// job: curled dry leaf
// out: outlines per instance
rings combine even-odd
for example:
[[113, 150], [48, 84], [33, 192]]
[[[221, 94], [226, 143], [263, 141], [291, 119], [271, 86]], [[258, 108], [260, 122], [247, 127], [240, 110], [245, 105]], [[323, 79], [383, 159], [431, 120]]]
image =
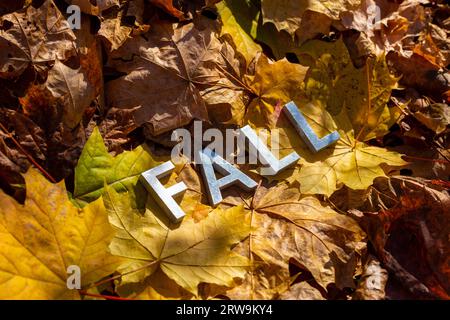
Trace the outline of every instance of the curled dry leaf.
[[379, 261], [373, 256], [369, 256], [367, 261], [364, 267], [364, 270], [360, 280], [359, 280], [357, 288], [352, 297], [352, 299], [359, 300], [381, 300], [385, 298], [385, 287], [388, 279], [388, 275], [387, 270], [383, 269]]

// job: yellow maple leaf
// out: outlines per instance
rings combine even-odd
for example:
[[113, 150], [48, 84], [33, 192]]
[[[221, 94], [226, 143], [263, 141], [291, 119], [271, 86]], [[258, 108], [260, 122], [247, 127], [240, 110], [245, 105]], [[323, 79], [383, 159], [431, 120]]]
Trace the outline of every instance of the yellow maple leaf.
[[283, 104], [287, 103], [293, 100], [297, 100], [302, 97], [301, 86], [305, 78], [308, 68], [300, 65], [291, 63], [286, 59], [275, 62], [270, 61], [267, 57], [263, 55], [257, 60], [255, 74], [251, 76], [248, 75], [244, 78], [246, 83], [256, 97], [251, 102], [247, 108], [247, 112], [245, 116], [245, 122], [256, 126], [261, 125], [270, 127], [274, 127], [278, 119], [279, 113]]
[[23, 206], [0, 190], [0, 260], [0, 298], [15, 299], [76, 299], [80, 298], [78, 290], [69, 290], [67, 286], [68, 267], [73, 265], [79, 267], [81, 271], [81, 285], [86, 286], [114, 272], [121, 259], [111, 255], [107, 250], [108, 245], [113, 236], [113, 229], [109, 224], [105, 208], [101, 198], [88, 205], [83, 209], [78, 209], [69, 201], [64, 183], [53, 184], [49, 182], [34, 169], [30, 169], [25, 176], [27, 192], [27, 198]]
[[[401, 110], [387, 107], [392, 89], [396, 88], [396, 79], [390, 74], [383, 56], [370, 60], [364, 68], [358, 69], [354, 67], [344, 43], [340, 40], [331, 44], [320, 41], [310, 41], [300, 50], [305, 57], [313, 58], [303, 83], [304, 71], [297, 70], [297, 78], [287, 75], [282, 85], [277, 81], [271, 81], [269, 74], [277, 73], [276, 65], [267, 63], [264, 71], [257, 71], [255, 78], [265, 76], [268, 82], [265, 87], [270, 88], [270, 99], [255, 99], [254, 105], [250, 105], [248, 122], [258, 130], [268, 128], [279, 131], [279, 150], [280, 158], [295, 151], [302, 157], [298, 165], [277, 175], [274, 180], [286, 180], [291, 183], [298, 181], [303, 194], [323, 194], [329, 197], [342, 183], [353, 189], [365, 189], [371, 185], [376, 177], [386, 176], [380, 165], [402, 166], [406, 164], [398, 153], [381, 148], [367, 145], [366, 141], [386, 134], [390, 126], [395, 123]], [[274, 107], [277, 100], [284, 103], [287, 99], [295, 102], [316, 134], [321, 137], [337, 130], [342, 137], [337, 143], [317, 153], [312, 153], [287, 119], [281, 116], [274, 117], [277, 113]]]
[[217, 209], [209, 213], [207, 217], [197, 222], [189, 215], [178, 225], [171, 224], [153, 199], [149, 197], [146, 211], [142, 215], [138, 210], [133, 209], [128, 194], [118, 194], [114, 189], [107, 187], [104, 196], [110, 222], [117, 230], [117, 234], [110, 244], [110, 249], [113, 254], [127, 259], [117, 270], [123, 275], [120, 285], [142, 282], [159, 269], [180, 286], [197, 296], [199, 284], [203, 282], [227, 286], [232, 286], [235, 278], [242, 278], [245, 274], [249, 262], [246, 258], [231, 251], [232, 246], [248, 236], [250, 229], [247, 215], [242, 206], [226, 210]]

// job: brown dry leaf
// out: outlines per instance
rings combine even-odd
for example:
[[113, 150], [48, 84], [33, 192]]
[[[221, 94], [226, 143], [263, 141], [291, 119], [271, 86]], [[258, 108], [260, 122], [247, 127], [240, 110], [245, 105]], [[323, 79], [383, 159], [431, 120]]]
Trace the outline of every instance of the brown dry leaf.
[[236, 100], [238, 105], [245, 105], [238, 98], [243, 95], [243, 89], [234, 81], [240, 75], [234, 76], [236, 69], [229, 66], [234, 66], [235, 62], [227, 60], [227, 55], [222, 53], [224, 45], [218, 40], [217, 35], [211, 28], [211, 24], [204, 26], [192, 23], [181, 26], [160, 21], [154, 24], [154, 28], [144, 37], [139, 37], [128, 40], [121, 48], [111, 54], [110, 64], [119, 71], [128, 74], [118, 79], [109, 82], [106, 87], [109, 106], [124, 109], [137, 108], [134, 113], [135, 122], [139, 126], [146, 124], [152, 135], [158, 135], [187, 124], [194, 119], [208, 120], [207, 101], [215, 97], [220, 98], [217, 103], [223, 106], [224, 94], [228, 101], [227, 108], [233, 109], [232, 103]]
[[98, 96], [100, 101], [102, 101], [103, 88], [103, 79], [101, 51], [98, 40], [95, 36], [90, 33], [91, 24], [89, 19], [83, 19], [82, 28], [76, 31], [76, 43], [78, 50], [78, 56], [65, 63], [57, 59], [52, 65], [48, 65], [48, 71], [45, 82], [35, 80], [29, 84], [23, 95], [18, 99], [26, 115], [29, 117], [37, 124], [43, 128], [49, 135], [62, 123], [70, 129], [77, 127], [84, 115], [85, 111]]
[[36, 8], [31, 5], [26, 8], [4, 16], [0, 18], [0, 77], [7, 78], [15, 77], [21, 75], [29, 65], [30, 66], [41, 73], [47, 69], [49, 64], [53, 63], [57, 60], [64, 61], [75, 54], [75, 36], [68, 23], [52, 0], [45, 0], [39, 8]]
[[400, 3], [396, 3], [384, 0], [362, 0], [360, 6], [356, 10], [346, 12], [342, 14], [342, 25], [346, 28], [362, 32], [356, 42], [361, 52], [372, 53], [378, 55], [394, 51], [404, 57], [410, 57], [414, 46], [414, 37], [418, 36], [425, 26], [426, 17], [424, 8], [420, 5], [430, 2], [427, 0], [407, 0]]
[[432, 105], [422, 108], [418, 111], [414, 113], [414, 117], [428, 128], [433, 131], [437, 134], [440, 134], [444, 132], [450, 124], [450, 109], [448, 105], [444, 104], [432, 104]]
[[311, 11], [321, 13], [327, 16], [331, 19], [338, 20], [342, 12], [354, 10], [360, 4], [360, 0], [339, 0], [335, 1], [323, 0], [294, 1], [290, 0], [262, 0], [261, 3], [263, 18], [264, 23], [273, 23], [279, 31], [284, 30], [288, 31], [292, 35], [300, 28], [303, 17], [307, 11]]
[[362, 276], [358, 283], [357, 290], [352, 294], [352, 299], [357, 300], [380, 300], [385, 299], [385, 288], [388, 278], [388, 274], [386, 270], [382, 268], [380, 262], [374, 256], [369, 256], [367, 261], [364, 267], [364, 271]]
[[64, 106], [62, 120], [64, 124], [71, 128], [76, 127], [80, 122], [85, 110], [95, 98], [95, 88], [89, 84], [86, 76], [81, 68], [74, 70], [58, 60], [49, 72], [46, 86], [56, 100], [60, 100], [57, 102]]
[[408, 59], [396, 53], [392, 52], [386, 57], [394, 66], [401, 76], [400, 83], [405, 86], [415, 88], [420, 92], [425, 95], [432, 97], [438, 101], [441, 101], [445, 92], [450, 90], [450, 74], [430, 61], [425, 57], [414, 52]]
[[167, 12], [168, 13], [177, 18], [180, 20], [184, 20], [184, 13], [173, 6], [173, 0], [150, 0], [151, 3]]
[[[274, 265], [288, 271], [288, 262], [293, 259], [298, 266], [309, 271], [319, 285], [326, 289], [329, 284], [336, 284], [337, 288], [354, 287], [353, 277], [356, 273], [366, 246], [364, 233], [353, 219], [337, 213], [329, 207], [325, 207], [314, 197], [301, 197], [297, 187], [291, 188], [283, 184], [270, 188], [260, 187], [253, 199], [245, 202], [248, 210], [251, 210], [253, 231], [250, 236], [249, 242], [250, 258], [255, 255], [267, 264]], [[226, 198], [224, 204], [238, 203], [243, 200], [233, 198]], [[251, 285], [247, 293], [250, 298], [253, 294]], [[254, 283], [258, 280], [253, 278]]]
[[98, 34], [107, 40], [110, 45], [112, 51], [116, 50], [122, 46], [130, 36], [133, 29], [130, 26], [122, 25], [121, 21], [121, 17], [120, 15], [116, 17], [107, 18], [102, 22], [101, 27]]
[[101, 132], [108, 150], [112, 152], [120, 153], [125, 150], [122, 149], [122, 145], [126, 144], [131, 141], [128, 135], [137, 128], [136, 127], [133, 116], [134, 109], [124, 109], [110, 108], [102, 121], [99, 126], [100, 132]]
[[143, 17], [145, 9], [144, 4], [144, 0], [132, 1], [126, 6], [118, 7], [103, 14], [101, 18], [102, 20], [98, 34], [104, 39], [109, 50], [112, 51], [116, 50], [122, 46], [129, 38], [144, 34], [150, 29], [150, 26], [144, 23]]
[[283, 293], [280, 297], [281, 300], [325, 300], [323, 296], [321, 295], [320, 291], [312, 286], [307, 282], [300, 282], [302, 283], [297, 283], [291, 286], [289, 290]]
[[439, 297], [445, 299], [449, 299], [450, 284], [449, 269], [450, 246], [448, 240], [448, 235], [450, 216], [450, 198], [447, 192], [443, 191], [439, 184], [432, 181], [420, 180], [416, 178], [402, 177], [394, 177], [386, 181], [390, 186], [385, 193], [391, 198], [397, 199], [397, 204], [386, 210], [375, 213], [369, 213], [353, 212], [358, 218], [361, 225], [366, 231], [380, 259], [388, 270], [409, 290], [419, 298]]
[[[213, 294], [209, 293], [213, 297], [217, 295], [223, 295], [233, 300], [243, 300], [247, 299], [256, 300], [271, 300], [279, 298], [280, 295], [288, 289], [292, 281], [289, 271], [286, 265], [275, 264], [270, 261], [266, 262], [255, 254], [250, 253], [251, 263], [250, 270], [239, 284], [233, 288], [226, 291], [221, 291], [219, 290]], [[251, 244], [253, 244], [253, 239], [247, 239], [247, 240], [238, 245], [235, 250], [242, 255], [249, 255], [249, 249]], [[256, 227], [258, 227], [254, 221], [251, 223]]]
[[[70, 129], [61, 124], [56, 124], [55, 128], [51, 128], [40, 126], [24, 115], [13, 110], [0, 109], [0, 121], [13, 135], [25, 152], [37, 163], [43, 167], [54, 179], [58, 181], [73, 173], [73, 169], [80, 155], [86, 139], [85, 127], [81, 126], [73, 130]], [[20, 172], [24, 172], [30, 167], [30, 162], [24, 152], [17, 147], [10, 139], [6, 139], [8, 142], [7, 148], [2, 151], [10, 160], [21, 168]]]
[[88, 14], [97, 16], [99, 15], [104, 11], [112, 7], [121, 5], [120, 4], [120, 0], [94, 0], [96, 1], [88, 0], [66, 0], [64, 1], [71, 5], [75, 5], [79, 6], [82, 12]]

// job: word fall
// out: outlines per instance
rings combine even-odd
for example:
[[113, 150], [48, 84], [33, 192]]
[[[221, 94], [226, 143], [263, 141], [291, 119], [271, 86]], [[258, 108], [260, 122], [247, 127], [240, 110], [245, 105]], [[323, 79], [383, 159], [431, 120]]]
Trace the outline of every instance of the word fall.
[[[257, 183], [207, 146], [205, 149], [198, 151], [196, 164], [200, 166], [210, 204], [215, 207], [223, 201], [221, 190], [233, 185], [238, 185], [249, 192], [257, 187]], [[171, 160], [159, 166], [151, 169], [143, 173], [140, 180], [173, 222], [178, 223], [184, 218], [185, 214], [174, 198], [187, 191], [187, 186], [182, 182], [165, 189], [160, 179], [174, 171], [175, 166]], [[301, 156], [294, 152], [278, 160], [269, 149], [267, 145], [262, 142], [255, 131], [248, 125], [238, 131], [249, 141], [249, 152], [256, 152], [256, 157], [262, 165], [260, 173], [264, 176], [273, 176], [298, 162]], [[290, 102], [282, 108], [293, 126], [312, 152], [318, 152], [337, 142], [340, 138], [339, 132], [335, 131], [322, 138], [318, 137], [294, 102]], [[223, 176], [219, 180], [216, 176], [216, 171]]]

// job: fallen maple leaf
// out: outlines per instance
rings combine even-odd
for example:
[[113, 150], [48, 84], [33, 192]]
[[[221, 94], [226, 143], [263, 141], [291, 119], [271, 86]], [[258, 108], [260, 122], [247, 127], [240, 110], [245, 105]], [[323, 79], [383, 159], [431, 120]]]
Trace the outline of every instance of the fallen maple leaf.
[[[430, 181], [407, 177], [393, 177], [383, 183], [389, 185], [384, 194], [388, 197], [397, 201], [394, 205], [379, 212], [366, 212], [362, 213], [355, 210], [351, 211], [358, 220], [363, 228], [367, 231], [369, 238], [386, 269], [403, 284], [406, 285], [406, 289], [419, 298], [439, 297], [447, 300], [450, 285], [448, 264], [449, 260], [448, 229], [450, 196], [444, 191], [439, 191], [440, 187], [431, 185]], [[410, 253], [411, 249], [415, 253], [413, 258]], [[411, 242], [416, 245], [412, 246]]]
[[4, 78], [16, 77], [22, 74], [29, 65], [37, 71], [41, 73], [47, 69], [48, 64], [55, 62], [57, 60], [63, 61], [76, 54], [75, 40], [75, 36], [68, 23], [52, 0], [47, 0], [42, 3], [40, 7], [36, 8], [31, 5], [25, 8], [10, 14], [0, 17], [0, 50], [0, 76]]
[[0, 190], [0, 240], [2, 249], [0, 255], [0, 298], [5, 299], [80, 299], [78, 291], [68, 289], [67, 284], [68, 273], [67, 268], [72, 265], [80, 266], [82, 287], [91, 284], [114, 272], [121, 259], [113, 256], [106, 250], [114, 234], [113, 229], [109, 224], [102, 198], [97, 200], [81, 210], [72, 205], [68, 198], [64, 182], [54, 185], [50, 183], [34, 169], [30, 169], [25, 176], [27, 192], [27, 198], [23, 206]]
[[[222, 21], [223, 26], [221, 31], [221, 35], [227, 34], [231, 36], [236, 46], [238, 52], [240, 52], [245, 57], [247, 64], [250, 64], [256, 56], [258, 52], [262, 51], [261, 46], [256, 43], [252, 38], [240, 25], [237, 20], [246, 19], [249, 13], [250, 13], [241, 2], [240, 7], [245, 10], [239, 10], [232, 11], [229, 5], [240, 5], [234, 1], [222, 1], [216, 5]], [[258, 24], [253, 20], [250, 33], [254, 34]]]
[[128, 109], [135, 108], [134, 117], [138, 126], [145, 124], [153, 135], [158, 135], [187, 124], [194, 119], [208, 120], [208, 114], [207, 105], [212, 108], [216, 105], [233, 109], [234, 104], [242, 105], [240, 109], [244, 109], [243, 98], [244, 90], [239, 82], [235, 81], [241, 77], [235, 73], [240, 72], [239, 65], [229, 59], [229, 55], [233, 56], [231, 47], [224, 48], [211, 26], [202, 27], [192, 23], [181, 26], [164, 22], [157, 22], [146, 38], [142, 37], [130, 39], [118, 50], [112, 53], [110, 63], [121, 72], [126, 72], [126, 76], [112, 81], [107, 84], [108, 103], [112, 107]]
[[46, 86], [55, 98], [61, 100], [60, 103], [64, 105], [62, 121], [70, 128], [76, 127], [80, 122], [85, 110], [95, 98], [95, 88], [89, 85], [87, 78], [82, 69], [75, 70], [65, 65], [57, 59], [53, 68], [49, 71]]
[[[379, 58], [362, 69], [356, 69], [352, 64], [346, 48], [340, 42], [329, 44], [318, 41], [311, 41], [305, 45], [304, 49], [317, 59], [309, 71], [304, 84], [298, 79], [286, 82], [282, 92], [285, 96], [281, 101], [291, 98], [297, 104], [316, 134], [321, 138], [337, 129], [342, 137], [336, 144], [314, 154], [300, 138], [286, 118], [280, 118], [273, 130], [279, 130], [280, 141], [280, 157], [295, 151], [303, 158], [299, 161], [301, 166], [280, 174], [274, 179], [288, 179], [289, 182], [298, 181], [302, 192], [308, 194], [323, 194], [329, 196], [338, 189], [338, 183], [343, 183], [353, 189], [367, 189], [376, 177], [386, 175], [380, 165], [384, 163], [394, 166], [401, 166], [407, 163], [401, 159], [401, 155], [378, 147], [369, 146], [363, 142], [387, 133], [390, 126], [395, 123], [401, 109], [392, 109], [387, 106], [391, 91], [396, 82], [389, 72], [383, 58]], [[257, 114], [250, 119], [259, 119], [259, 123], [251, 123], [258, 128], [265, 127], [269, 123], [260, 120], [262, 115], [273, 113], [273, 106], [262, 105], [262, 108], [254, 108]], [[301, 91], [294, 94], [294, 89]], [[326, 53], [321, 54], [326, 47]]]
[[298, 98], [301, 94], [300, 87], [305, 78], [308, 68], [297, 64], [290, 63], [285, 59], [275, 62], [270, 61], [266, 56], [261, 56], [256, 63], [255, 75], [247, 75], [245, 78], [246, 83], [256, 97], [249, 104], [245, 117], [245, 121], [253, 125], [274, 128], [278, 122], [277, 111], [278, 107]]
[[[297, 264], [311, 273], [317, 283], [325, 289], [330, 284], [334, 284], [339, 288], [354, 287], [353, 277], [365, 249], [365, 234], [353, 219], [337, 213], [329, 207], [325, 207], [315, 197], [301, 197], [299, 189], [281, 184], [272, 188], [260, 187], [254, 197], [244, 201], [246, 208], [251, 214], [252, 228], [246, 253], [252, 262], [249, 281], [252, 285], [247, 284], [244, 288], [248, 289], [246, 299], [253, 297], [259, 291], [257, 281], [264, 278], [259, 276], [258, 259], [253, 257], [255, 255], [267, 265], [277, 266], [284, 270], [288, 271], [288, 264], [292, 258]], [[224, 200], [224, 206], [237, 205], [243, 201], [239, 198], [229, 197]], [[275, 290], [266, 284], [265, 289]]]
[[242, 206], [226, 210], [217, 209], [209, 214], [206, 218], [197, 223], [187, 216], [179, 226], [170, 224], [166, 216], [160, 214], [161, 210], [153, 199], [149, 198], [144, 215], [132, 207], [129, 196], [125, 194], [118, 194], [113, 188], [107, 187], [104, 195], [105, 203], [108, 211], [110, 222], [118, 232], [110, 246], [111, 253], [127, 259], [117, 270], [122, 274], [121, 284], [142, 282], [159, 268], [179, 285], [195, 295], [198, 291], [198, 285], [203, 282], [229, 286], [233, 285], [234, 278], [242, 278], [248, 265], [247, 259], [231, 251], [232, 246], [248, 236], [250, 229], [247, 215]]
[[127, 191], [135, 195], [135, 199], [141, 199], [141, 203], [145, 201], [146, 189], [137, 182], [142, 173], [160, 164], [162, 160], [155, 157], [142, 146], [138, 147], [132, 151], [124, 152], [115, 157], [109, 154], [98, 128], [94, 128], [92, 133], [84, 148], [75, 171], [75, 187], [73, 195], [73, 199], [80, 205], [90, 202], [100, 197], [104, 191], [105, 184], [113, 187], [120, 192]]
[[301, 1], [281, 0], [261, 0], [264, 23], [273, 23], [279, 31], [283, 30], [287, 30], [290, 34], [294, 34], [299, 28], [304, 14], [308, 11], [313, 11], [325, 14], [332, 19], [338, 20], [340, 17], [340, 13], [354, 9], [359, 5], [360, 0], [340, 0], [336, 1], [322, 0]]

